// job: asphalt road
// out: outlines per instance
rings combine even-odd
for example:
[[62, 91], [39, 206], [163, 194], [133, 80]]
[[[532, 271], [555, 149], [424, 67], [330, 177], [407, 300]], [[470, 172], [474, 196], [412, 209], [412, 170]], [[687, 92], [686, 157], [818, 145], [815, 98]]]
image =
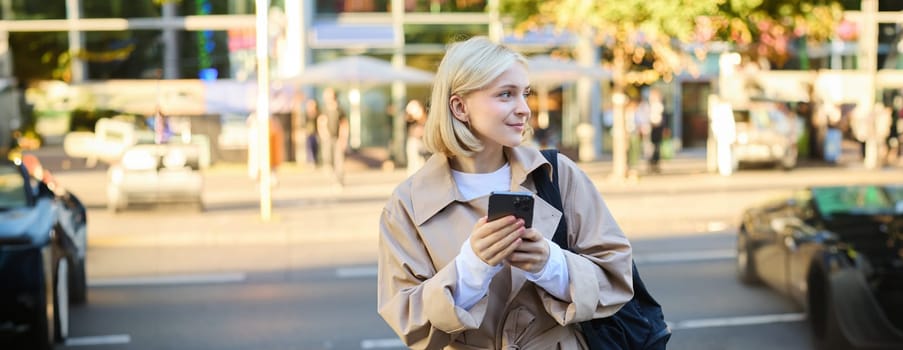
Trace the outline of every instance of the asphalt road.
[[[403, 171], [349, 173], [345, 189], [335, 188], [323, 173], [300, 171], [280, 173], [280, 186], [274, 193], [274, 219], [263, 223], [258, 218], [256, 189], [240, 169], [217, 169], [206, 173], [204, 198], [208, 208], [202, 214], [181, 207], [139, 208], [115, 215], [104, 211], [104, 176], [102, 171], [77, 171], [56, 173], [58, 179], [82, 198], [89, 208], [89, 304], [72, 310], [71, 340], [59, 349], [394, 349], [403, 347], [376, 313], [375, 265], [377, 244], [374, 228], [386, 197], [403, 176]], [[810, 349], [809, 332], [801, 309], [768, 289], [744, 287], [735, 279], [733, 263], [734, 224], [742, 209], [755, 202], [806, 185], [901, 181], [899, 168], [872, 171], [854, 167], [797, 169], [793, 171], [749, 170], [725, 178], [700, 171], [699, 163], [665, 163], [667, 173], [626, 183], [607, 181], [605, 165], [583, 165], [634, 245], [635, 256], [646, 283], [665, 308], [666, 317], [675, 330], [669, 349]]]
[[[125, 278], [94, 279], [90, 291], [90, 304], [73, 310], [71, 342], [60, 349], [397, 349], [404, 348], [376, 313], [376, 278], [373, 264], [313, 269], [199, 274], [187, 281], [169, 275], [143, 279]], [[806, 323], [802, 318], [800, 308], [767, 289], [742, 286], [735, 278], [732, 259], [729, 255], [733, 247], [733, 232], [639, 240], [634, 242], [639, 268], [650, 289], [663, 305], [675, 333], [668, 349], [805, 349], [811, 347]]]

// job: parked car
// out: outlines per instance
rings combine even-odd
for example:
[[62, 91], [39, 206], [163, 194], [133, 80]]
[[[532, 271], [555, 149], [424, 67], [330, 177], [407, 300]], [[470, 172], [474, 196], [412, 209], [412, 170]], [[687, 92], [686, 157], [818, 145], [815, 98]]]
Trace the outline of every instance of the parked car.
[[798, 156], [798, 149], [797, 145], [801, 128], [798, 121], [793, 118], [789, 111], [781, 108], [782, 103], [771, 101], [754, 101], [742, 109], [735, 109], [734, 113], [736, 133], [735, 141], [733, 148], [735, 168], [750, 164], [773, 164], [787, 170], [794, 168], [797, 164]]
[[[69, 325], [69, 305], [85, 303], [87, 298], [86, 269], [86, 251], [87, 247], [85, 207], [74, 194], [63, 189], [35, 162], [31, 170], [20, 160], [13, 161], [1, 160], [0, 165], [0, 282], [0, 348], [50, 349], [55, 342], [63, 342], [68, 335]], [[4, 345], [7, 341], [18, 343], [10, 347]]]
[[748, 284], [763, 284], [791, 298], [807, 310], [815, 342], [819, 348], [860, 349], [903, 349], [903, 186], [853, 185], [855, 186], [815, 187], [801, 190], [748, 209], [743, 214], [738, 233], [736, 263], [739, 279]]
[[202, 193], [203, 179], [200, 169], [203, 164], [200, 162], [201, 148], [198, 144], [168, 143], [164, 144], [137, 144], [126, 149], [120, 161], [110, 166], [108, 170], [107, 199], [107, 208], [112, 212], [123, 210], [132, 204], [187, 203], [194, 205], [199, 210], [203, 209]]

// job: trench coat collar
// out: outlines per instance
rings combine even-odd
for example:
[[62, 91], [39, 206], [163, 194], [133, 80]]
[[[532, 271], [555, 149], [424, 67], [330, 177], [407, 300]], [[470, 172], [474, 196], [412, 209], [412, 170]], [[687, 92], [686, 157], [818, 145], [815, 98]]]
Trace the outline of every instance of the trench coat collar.
[[[411, 179], [412, 183], [412, 190], [411, 194], [413, 209], [413, 217], [417, 226], [421, 225], [451, 203], [455, 201], [464, 202], [464, 199], [458, 190], [457, 185], [453, 179], [448, 157], [442, 154], [435, 154], [429, 158], [420, 171], [414, 174]], [[547, 165], [544, 171], [548, 171], [551, 178], [551, 166], [537, 149], [523, 146], [513, 148], [505, 147], [504, 151], [511, 170], [511, 178], [510, 191], [520, 191], [532, 172], [541, 166]]]

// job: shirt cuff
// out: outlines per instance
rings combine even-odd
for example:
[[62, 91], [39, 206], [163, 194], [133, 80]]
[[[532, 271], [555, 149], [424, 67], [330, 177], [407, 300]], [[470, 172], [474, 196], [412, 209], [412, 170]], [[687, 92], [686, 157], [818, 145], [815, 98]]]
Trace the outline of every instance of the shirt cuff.
[[467, 239], [462, 246], [458, 255], [455, 260], [455, 264], [458, 271], [457, 285], [453, 292], [453, 296], [456, 305], [467, 310], [474, 305], [487, 294], [489, 285], [495, 274], [503, 268], [502, 264], [491, 266], [482, 261], [473, 251], [469, 241]]

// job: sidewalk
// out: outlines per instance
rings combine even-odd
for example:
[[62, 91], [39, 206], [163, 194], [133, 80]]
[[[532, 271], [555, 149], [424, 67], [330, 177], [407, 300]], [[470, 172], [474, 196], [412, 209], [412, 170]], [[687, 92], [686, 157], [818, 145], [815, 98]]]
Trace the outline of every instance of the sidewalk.
[[[404, 169], [388, 170], [359, 168], [347, 174], [344, 189], [335, 185], [328, 172], [288, 164], [279, 170], [279, 186], [272, 191], [272, 219], [262, 222], [257, 183], [249, 179], [243, 164], [219, 164], [205, 171], [204, 212], [185, 206], [138, 207], [114, 215], [105, 209], [106, 171], [102, 168], [88, 169], [69, 159], [69, 170], [61, 169], [67, 160], [49, 149], [37, 154], [61, 183], [81, 198], [88, 208], [88, 230], [91, 277], [103, 277], [223, 271], [277, 270], [375, 263], [378, 246], [378, 224], [382, 208], [391, 192], [406, 177]], [[822, 167], [805, 166], [790, 172], [771, 169], [743, 170], [728, 178], [705, 172], [704, 150], [688, 150], [662, 163], [662, 174], [640, 176], [636, 181], [618, 182], [609, 179], [610, 161], [579, 163], [600, 191], [618, 223], [631, 240], [654, 238], [664, 235], [692, 235], [732, 229], [741, 211], [749, 205], [787, 190], [817, 184], [884, 182], [900, 182], [900, 168], [866, 170], [856, 166]]]
[[[390, 170], [360, 168], [347, 174], [345, 188], [337, 186], [326, 171], [288, 164], [279, 170], [279, 186], [272, 191], [272, 218], [268, 223], [261, 220], [261, 206], [258, 185], [248, 178], [244, 164], [219, 164], [204, 171], [205, 184], [204, 195], [205, 211], [201, 213], [178, 206], [138, 207], [119, 214], [108, 213], [105, 209], [106, 172], [103, 168], [89, 169], [79, 166], [78, 160], [69, 160], [52, 150], [46, 150], [37, 154], [63, 185], [79, 196], [89, 209], [89, 233], [92, 243], [106, 245], [189, 244], [206, 242], [255, 241], [290, 238], [294, 240], [314, 241], [373, 238], [382, 206], [392, 191], [406, 177], [404, 169]], [[745, 197], [816, 184], [899, 181], [900, 167], [869, 171], [852, 164], [837, 167], [807, 166], [788, 172], [766, 168], [742, 170], [727, 178], [706, 172], [704, 149], [692, 149], [677, 153], [675, 158], [663, 161], [661, 174], [641, 175], [634, 180], [616, 181], [610, 179], [611, 162], [607, 161], [579, 163], [609, 204], [622, 226], [637, 227], [637, 231], [650, 231], [656, 227], [639, 229], [651, 205], [675, 207], [678, 196], [700, 197], [697, 204], [713, 202], [718, 194], [732, 193], [745, 198], [735, 198], [728, 208], [702, 208], [697, 217], [723, 218], [726, 212], [739, 212], [738, 206], [754, 199]], [[667, 213], [674, 222], [693, 217], [682, 208], [683, 212], [672, 210]], [[658, 220], [669, 220], [668, 216], [659, 215]], [[63, 164], [69, 164], [69, 170], [62, 170]], [[688, 225], [673, 228], [688, 229]]]

